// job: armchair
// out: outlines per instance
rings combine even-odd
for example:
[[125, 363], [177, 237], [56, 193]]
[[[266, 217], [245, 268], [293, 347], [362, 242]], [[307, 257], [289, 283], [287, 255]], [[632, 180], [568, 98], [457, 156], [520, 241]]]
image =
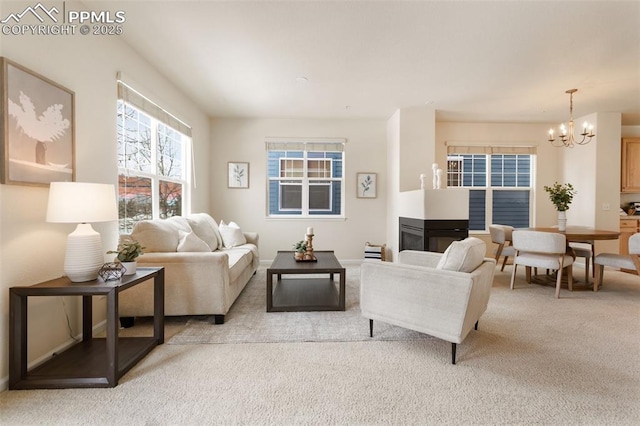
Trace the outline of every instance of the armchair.
[[364, 261], [361, 266], [360, 306], [362, 315], [370, 321], [370, 336], [373, 336], [373, 319], [430, 335], [452, 343], [452, 364], [456, 363], [456, 345], [464, 340], [472, 328], [477, 328], [479, 318], [486, 311], [492, 285], [496, 262], [494, 259], [484, 258], [486, 249], [485, 243], [476, 238], [469, 238], [463, 241], [453, 242], [444, 254], [438, 253], [406, 250], [399, 253], [397, 263]]

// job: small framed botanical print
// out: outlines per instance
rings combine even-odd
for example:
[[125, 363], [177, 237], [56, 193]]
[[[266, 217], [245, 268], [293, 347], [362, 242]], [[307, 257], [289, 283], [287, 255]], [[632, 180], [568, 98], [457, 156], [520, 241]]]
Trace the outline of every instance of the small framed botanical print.
[[249, 188], [249, 162], [228, 162], [228, 188], [237, 189], [244, 189]]
[[363, 172], [359, 172], [356, 179], [357, 185], [357, 198], [377, 198], [377, 173]]

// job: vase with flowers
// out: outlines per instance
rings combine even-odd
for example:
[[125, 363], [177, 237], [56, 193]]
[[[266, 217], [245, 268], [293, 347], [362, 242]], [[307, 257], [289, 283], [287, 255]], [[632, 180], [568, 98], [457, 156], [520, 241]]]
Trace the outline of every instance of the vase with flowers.
[[568, 210], [573, 198], [577, 192], [573, 186], [570, 183], [562, 184], [555, 182], [553, 186], [544, 186], [544, 190], [549, 193], [550, 199], [558, 212], [558, 227], [560, 231], [566, 231], [566, 211]]

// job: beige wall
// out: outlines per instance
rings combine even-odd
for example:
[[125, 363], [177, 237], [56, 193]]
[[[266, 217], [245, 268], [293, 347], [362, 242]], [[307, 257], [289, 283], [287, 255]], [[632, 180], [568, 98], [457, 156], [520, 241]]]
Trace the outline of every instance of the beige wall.
[[400, 192], [420, 189], [420, 174], [426, 174], [431, 177], [432, 168], [435, 158], [434, 150], [435, 138], [435, 109], [424, 106], [420, 107], [404, 108], [400, 110], [400, 124], [399, 157], [401, 167], [399, 169], [399, 188]]
[[[257, 231], [260, 235], [260, 255], [263, 263], [273, 259], [278, 250], [291, 250], [293, 244], [303, 238], [306, 228], [310, 226], [314, 228], [314, 250], [334, 250], [339, 259], [362, 259], [365, 241], [377, 244], [385, 242], [385, 228], [387, 197], [386, 182], [385, 120], [303, 119], [225, 119], [217, 118], [211, 120], [211, 131], [212, 155], [210, 160], [212, 193], [210, 210], [217, 221], [235, 221], [246, 231]], [[266, 137], [347, 138], [345, 158], [346, 219], [271, 219], [266, 217], [266, 160], [265, 141]], [[248, 189], [227, 189], [227, 165], [229, 161], [250, 162], [250, 181]], [[377, 173], [377, 199], [357, 199], [355, 178], [357, 172], [368, 172]]]
[[[0, 54], [74, 91], [76, 106], [75, 126], [76, 132], [76, 180], [117, 184], [116, 141], [116, 71], [123, 71], [137, 81], [144, 82], [147, 95], [193, 127], [193, 138], [198, 154], [197, 161], [198, 185], [192, 201], [194, 210], [206, 210], [209, 205], [209, 122], [207, 117], [168, 81], [117, 37], [82, 35], [66, 36], [1, 36]], [[0, 389], [6, 389], [8, 374], [9, 287], [27, 285], [61, 276], [67, 235], [75, 226], [44, 222], [49, 188], [12, 185], [0, 185], [0, 343]], [[70, 343], [62, 297], [34, 299], [29, 305], [29, 362], [49, 355], [57, 348]], [[114, 248], [117, 243], [117, 226], [115, 222], [93, 225], [102, 235], [104, 251]], [[80, 333], [77, 297], [66, 297], [64, 302], [70, 317], [74, 335]], [[97, 301], [94, 325], [104, 318], [103, 301]], [[11, 11], [20, 11], [34, 2], [11, 2]], [[68, 0], [65, 7], [80, 9], [85, 7]], [[3, 5], [3, 16], [10, 8]]]
[[[579, 123], [586, 121], [595, 125], [596, 135], [590, 143], [570, 149], [562, 148], [559, 176], [562, 182], [571, 182], [577, 191], [570, 208], [567, 212], [567, 224], [572, 225], [594, 227], [601, 229], [619, 230], [619, 217], [618, 210], [620, 203], [620, 165], [621, 113], [595, 113], [582, 117], [576, 118], [574, 122]], [[596, 242], [595, 252], [618, 252], [620, 242], [616, 240]], [[605, 204], [609, 204], [609, 210], [605, 210]]]

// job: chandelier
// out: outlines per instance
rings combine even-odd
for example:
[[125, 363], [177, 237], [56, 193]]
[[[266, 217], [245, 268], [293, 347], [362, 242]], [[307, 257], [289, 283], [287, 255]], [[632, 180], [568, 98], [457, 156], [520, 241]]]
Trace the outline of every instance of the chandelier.
[[564, 92], [570, 94], [570, 119], [568, 125], [568, 130], [563, 123], [560, 127], [559, 141], [558, 143], [554, 137], [554, 129], [549, 129], [549, 137], [548, 141], [552, 143], [553, 146], [558, 147], [566, 147], [571, 148], [575, 145], [583, 145], [588, 144], [595, 135], [593, 132], [593, 126], [584, 121], [583, 126], [583, 131], [579, 134], [583, 138], [578, 141], [574, 136], [574, 123], [572, 115], [573, 109], [573, 93], [577, 92], [578, 89], [570, 89]]

